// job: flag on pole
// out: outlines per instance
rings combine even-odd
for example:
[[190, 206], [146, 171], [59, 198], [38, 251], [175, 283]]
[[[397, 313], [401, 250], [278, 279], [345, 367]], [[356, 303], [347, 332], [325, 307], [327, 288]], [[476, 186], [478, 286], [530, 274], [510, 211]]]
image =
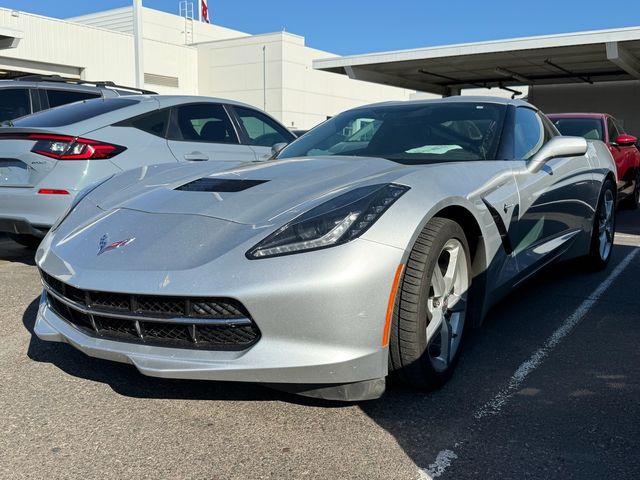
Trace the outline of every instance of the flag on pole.
[[200, 0], [200, 20], [207, 23], [210, 23], [208, 7], [208, 0]]

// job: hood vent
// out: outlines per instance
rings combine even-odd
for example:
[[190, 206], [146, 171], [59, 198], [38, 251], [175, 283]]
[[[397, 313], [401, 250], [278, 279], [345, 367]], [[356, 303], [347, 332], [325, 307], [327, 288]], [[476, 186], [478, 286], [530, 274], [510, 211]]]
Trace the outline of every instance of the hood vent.
[[201, 178], [178, 187], [174, 190], [198, 192], [213, 192], [217, 193], [238, 192], [243, 191], [266, 182], [268, 180], [250, 180], [232, 179], [210, 178]]

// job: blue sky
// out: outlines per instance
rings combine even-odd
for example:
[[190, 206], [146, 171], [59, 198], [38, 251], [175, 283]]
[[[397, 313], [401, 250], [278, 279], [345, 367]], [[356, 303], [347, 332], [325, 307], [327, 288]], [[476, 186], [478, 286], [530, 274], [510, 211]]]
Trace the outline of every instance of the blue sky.
[[[408, 0], [380, 1], [294, 0], [208, 0], [213, 23], [255, 34], [283, 30], [306, 36], [307, 45], [342, 55], [525, 36], [640, 25], [640, 11], [637, 0], [620, 0], [610, 3], [599, 0], [536, 0], [532, 2], [462, 0], [458, 1]], [[132, 0], [0, 0], [0, 6], [61, 18], [129, 5]], [[178, 0], [142, 0], [145, 6], [174, 13], [178, 10]]]

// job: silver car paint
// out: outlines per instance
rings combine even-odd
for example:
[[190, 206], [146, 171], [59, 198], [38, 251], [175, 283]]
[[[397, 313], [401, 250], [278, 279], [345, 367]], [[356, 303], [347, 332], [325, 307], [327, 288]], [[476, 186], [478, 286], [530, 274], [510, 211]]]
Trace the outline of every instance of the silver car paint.
[[[383, 377], [387, 374], [387, 347], [382, 345], [386, 309], [396, 267], [405, 261], [417, 235], [430, 219], [447, 208], [463, 209], [474, 218], [482, 235], [472, 272], [476, 280], [484, 277], [484, 311], [505, 292], [548, 262], [587, 253], [596, 203], [603, 178], [616, 172], [611, 156], [601, 142], [592, 142], [586, 156], [551, 160], [540, 174], [531, 175], [525, 162], [490, 161], [404, 166], [387, 160], [343, 157], [302, 158], [247, 165], [214, 173], [207, 164], [152, 166], [121, 174], [93, 191], [57, 230], [47, 235], [36, 255], [37, 264], [49, 274], [80, 289], [148, 294], [226, 296], [242, 301], [263, 333], [261, 340], [245, 352], [195, 352], [114, 342], [86, 336], [62, 320], [41, 301], [35, 331], [41, 339], [66, 342], [92, 356], [130, 363], [147, 375], [170, 377], [284, 383], [337, 383], [362, 381]], [[391, 182], [412, 187], [359, 240], [323, 250], [259, 260], [247, 260], [245, 253], [268, 234], [306, 210], [354, 186]], [[206, 176], [270, 180], [243, 193], [203, 193], [175, 191], [176, 186]], [[532, 209], [546, 210], [561, 224], [546, 236], [518, 230], [519, 224]], [[129, 246], [97, 257], [95, 252], [99, 239], [106, 231], [114, 238], [137, 238]], [[509, 254], [488, 205], [493, 206], [516, 246]], [[559, 212], [555, 210], [557, 203], [565, 204]]]

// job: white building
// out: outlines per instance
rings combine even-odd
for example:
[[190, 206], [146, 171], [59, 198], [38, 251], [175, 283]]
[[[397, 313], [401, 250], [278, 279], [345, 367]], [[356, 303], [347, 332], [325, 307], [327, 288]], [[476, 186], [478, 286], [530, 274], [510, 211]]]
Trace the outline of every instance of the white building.
[[[313, 69], [313, 60], [334, 56], [330, 53], [306, 47], [304, 37], [285, 32], [253, 35], [219, 26], [202, 23], [179, 16], [143, 7], [143, 23], [145, 88], [167, 94], [196, 94], [221, 97], [242, 101], [266, 110], [291, 128], [307, 129], [348, 108], [372, 102], [411, 98], [412, 90], [365, 82]], [[11, 76], [19, 72], [49, 74], [89, 80], [110, 80], [123, 85], [134, 85], [133, 20], [131, 6], [83, 16], [61, 20], [0, 7], [0, 31], [15, 32], [20, 41], [12, 44], [13, 48], [0, 50], [0, 76]]]

